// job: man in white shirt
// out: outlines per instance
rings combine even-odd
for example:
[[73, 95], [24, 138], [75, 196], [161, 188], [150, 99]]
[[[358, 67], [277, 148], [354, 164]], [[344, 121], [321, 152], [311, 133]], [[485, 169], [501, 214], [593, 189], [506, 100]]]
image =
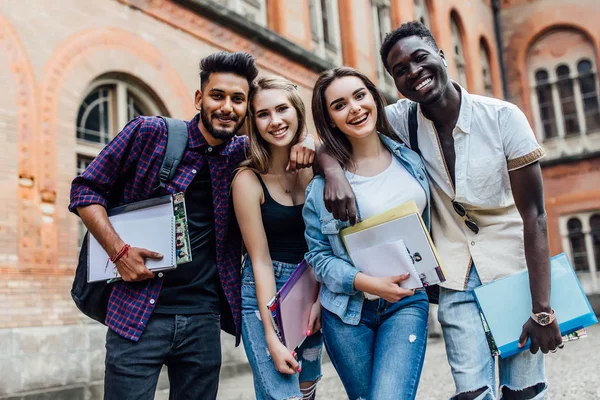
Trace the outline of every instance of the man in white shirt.
[[[381, 57], [397, 88], [406, 98], [386, 108], [387, 117], [401, 140], [410, 144], [408, 125], [409, 105], [411, 101], [418, 103], [418, 145], [430, 178], [432, 209], [432, 235], [445, 267], [447, 281], [440, 285], [439, 319], [443, 330], [448, 358], [456, 386], [456, 395], [452, 398], [457, 400], [510, 399], [541, 399], [548, 392], [542, 353], [562, 348], [561, 335], [550, 305], [550, 282], [549, 251], [541, 169], [538, 161], [545, 153], [538, 144], [525, 116], [515, 105], [499, 100], [470, 94], [448, 77], [446, 59], [429, 30], [417, 21], [404, 24], [386, 36], [381, 49]], [[506, 359], [499, 359], [500, 389], [496, 389], [494, 359], [491, 355], [473, 292], [475, 287], [514, 273], [527, 267], [531, 278], [532, 316], [524, 325], [520, 341], [521, 345], [531, 338], [531, 350]], [[328, 180], [325, 192], [326, 203], [336, 218], [355, 220], [354, 198], [338, 166], [321, 153], [318, 162]]]

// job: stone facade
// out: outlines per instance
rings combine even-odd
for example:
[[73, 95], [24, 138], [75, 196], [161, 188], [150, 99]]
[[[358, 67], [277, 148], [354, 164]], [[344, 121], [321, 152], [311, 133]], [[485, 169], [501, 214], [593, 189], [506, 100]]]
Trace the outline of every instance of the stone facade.
[[[76, 261], [79, 237], [78, 219], [67, 211], [70, 183], [76, 173], [81, 145], [76, 130], [80, 105], [94, 83], [104, 79], [134, 81], [155, 100], [161, 112], [180, 119], [194, 116], [193, 95], [198, 85], [198, 60], [214, 51], [248, 51], [256, 56], [262, 74], [279, 74], [297, 83], [309, 110], [312, 86], [323, 66], [342, 63], [360, 69], [377, 82], [379, 65], [375, 26], [381, 23], [373, 12], [373, 3], [385, 7], [391, 28], [412, 19], [425, 10], [430, 27], [448, 58], [451, 75], [455, 77], [464, 69], [465, 84], [470, 92], [503, 97], [502, 71], [494, 28], [494, 11], [490, 0], [329, 0], [326, 9], [311, 15], [313, 0], [262, 0], [263, 19], [244, 14], [243, 20], [267, 21], [263, 25], [244, 22], [241, 28], [228, 16], [215, 18], [201, 11], [208, 7], [231, 8], [230, 16], [244, 13], [243, 0], [100, 0], [62, 0], [50, 2], [26, 0], [0, 2], [0, 144], [3, 150], [0, 159], [0, 275], [0, 300], [4, 306], [0, 311], [0, 398], [38, 398], [48, 392], [52, 398], [97, 398], [101, 393], [105, 327], [88, 321], [75, 309], [69, 293]], [[584, 33], [594, 48], [597, 66], [600, 61], [600, 35], [594, 23], [600, 19], [600, 7], [596, 0], [580, 0], [568, 6], [557, 0], [502, 1], [500, 5], [503, 48], [509, 99], [519, 105], [535, 125], [526, 65], [527, 52], [538, 37], [555, 26], [570, 27]], [[559, 157], [544, 169], [552, 253], [562, 252], [565, 244], [560, 233], [559, 220], [565, 213], [600, 210], [599, 158], [561, 162]], [[224, 336], [224, 374], [246, 368], [242, 348], [234, 349], [232, 338]], [[279, 35], [278, 48], [266, 40], [274, 34]], [[488, 59], [483, 61], [481, 49], [485, 49]], [[321, 23], [326, 13], [328, 25]], [[458, 56], [453, 56], [459, 42]], [[392, 89], [388, 96], [398, 96]]]

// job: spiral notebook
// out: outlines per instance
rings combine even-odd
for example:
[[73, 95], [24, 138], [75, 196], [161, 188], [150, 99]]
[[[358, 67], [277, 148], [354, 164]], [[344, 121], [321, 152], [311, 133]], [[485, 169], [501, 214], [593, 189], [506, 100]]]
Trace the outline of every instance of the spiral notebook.
[[[146, 259], [146, 265], [150, 270], [155, 272], [175, 269], [180, 264], [191, 261], [191, 252], [183, 192], [178, 194], [168, 195], [128, 204], [108, 210], [109, 219], [115, 230], [121, 239], [132, 247], [144, 248], [162, 254], [163, 258], [159, 260]], [[88, 282], [92, 282], [120, 278], [118, 271], [106, 252], [95, 238], [91, 234], [88, 243]]]

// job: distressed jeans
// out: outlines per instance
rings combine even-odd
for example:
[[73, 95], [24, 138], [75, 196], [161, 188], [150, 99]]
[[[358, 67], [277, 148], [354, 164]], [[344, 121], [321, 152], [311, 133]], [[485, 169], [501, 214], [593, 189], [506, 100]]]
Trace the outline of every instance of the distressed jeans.
[[[268, 351], [263, 324], [259, 313], [255, 282], [250, 258], [246, 256], [242, 274], [242, 337], [245, 351], [253, 373], [256, 400], [275, 399], [279, 400], [288, 399], [301, 399], [300, 382], [307, 382], [318, 381], [321, 376], [321, 359], [323, 342], [321, 332], [317, 332], [306, 338], [297, 351], [297, 359], [301, 366], [301, 372], [293, 375], [282, 374], [278, 372]], [[291, 264], [273, 261], [274, 273], [277, 290], [281, 288], [296, 268], [296, 264]]]
[[517, 392], [526, 388], [535, 387], [536, 391], [535, 397], [522, 397], [530, 399], [543, 399], [546, 394], [548, 387], [544, 369], [544, 359], [541, 351], [534, 355], [527, 350], [505, 359], [499, 358], [498, 362], [500, 391], [496, 391], [496, 366], [495, 359], [491, 354], [474, 294], [474, 289], [482, 284], [473, 264], [469, 275], [465, 291], [458, 291], [440, 288], [440, 296], [438, 314], [439, 321], [441, 325], [446, 347], [446, 351], [456, 388], [456, 394], [476, 391], [480, 389], [485, 389], [475, 400], [494, 400], [502, 398], [502, 389], [505, 387]]
[[333, 364], [340, 377], [348, 396], [352, 400], [364, 399], [377, 400], [398, 399], [407, 400], [415, 398], [423, 364], [427, 340], [427, 328], [429, 305], [425, 291], [418, 291], [412, 296], [406, 297], [395, 303], [390, 303], [382, 299], [364, 301], [359, 325], [350, 325], [345, 323], [336, 315], [327, 310], [323, 310], [323, 331], [325, 346]]
[[150, 319], [139, 341], [135, 342], [124, 338], [109, 329], [106, 340], [106, 364], [104, 394], [104, 400], [146, 400], [154, 398], [159, 375], [163, 365], [167, 366], [170, 385], [169, 400], [188, 399], [216, 399], [221, 361], [220, 328], [220, 316], [216, 314], [178, 315], [166, 315], [154, 314]]

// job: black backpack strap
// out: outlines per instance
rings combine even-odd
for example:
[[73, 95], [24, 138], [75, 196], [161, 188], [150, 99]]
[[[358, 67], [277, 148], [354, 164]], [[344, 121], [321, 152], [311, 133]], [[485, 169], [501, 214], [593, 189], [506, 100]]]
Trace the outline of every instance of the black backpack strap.
[[167, 182], [171, 180], [173, 177], [188, 145], [188, 130], [187, 125], [184, 121], [167, 117], [161, 117], [164, 121], [167, 128], [167, 144], [165, 153], [158, 176], [158, 183], [155, 189], [163, 188]]
[[418, 145], [418, 118], [417, 120], [418, 107], [417, 103], [411, 102], [409, 106], [408, 124], [409, 132], [409, 137], [411, 149], [416, 152], [420, 156], [422, 156]]

